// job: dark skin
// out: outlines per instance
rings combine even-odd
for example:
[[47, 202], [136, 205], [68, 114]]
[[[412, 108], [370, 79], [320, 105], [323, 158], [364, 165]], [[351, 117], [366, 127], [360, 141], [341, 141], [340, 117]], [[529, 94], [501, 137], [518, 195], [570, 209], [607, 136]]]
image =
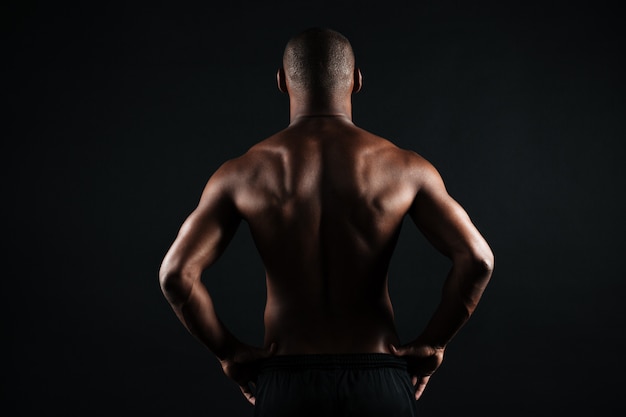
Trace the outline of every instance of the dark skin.
[[[197, 207], [185, 221], [163, 261], [160, 272], [161, 287], [178, 318], [219, 360], [226, 375], [235, 381], [249, 402], [254, 404], [253, 386], [259, 361], [273, 355], [299, 354], [390, 353], [407, 359], [417, 400], [422, 395], [430, 377], [442, 363], [446, 346], [474, 311], [492, 274], [494, 258], [491, 250], [462, 207], [449, 195], [439, 174], [429, 162], [414, 152], [401, 149], [390, 142], [358, 127], [352, 121], [352, 95], [362, 87], [360, 70], [355, 69], [350, 89], [343, 92], [308, 91], [292, 84], [281, 68], [277, 75], [279, 89], [290, 96], [290, 123], [288, 127], [254, 146], [245, 154], [222, 165], [209, 179]], [[247, 222], [266, 270], [267, 300], [264, 317], [265, 337], [263, 348], [247, 345], [234, 336], [219, 319], [201, 276], [223, 253], [242, 220]], [[453, 262], [444, 284], [440, 303], [427, 325], [415, 340], [401, 345], [395, 326], [393, 310], [387, 287], [389, 263], [405, 216], [409, 216], [434, 247]]]

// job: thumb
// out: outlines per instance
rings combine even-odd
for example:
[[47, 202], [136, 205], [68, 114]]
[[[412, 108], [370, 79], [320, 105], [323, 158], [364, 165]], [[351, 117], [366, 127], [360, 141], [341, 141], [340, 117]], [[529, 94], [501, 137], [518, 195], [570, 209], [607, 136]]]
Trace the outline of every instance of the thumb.
[[277, 347], [276, 343], [274, 342], [273, 341], [270, 345], [268, 350], [266, 350], [264, 357], [268, 357], [272, 356], [276, 353]]
[[389, 344], [389, 348], [392, 354], [396, 356], [400, 356], [402, 355], [401, 353], [393, 344]]

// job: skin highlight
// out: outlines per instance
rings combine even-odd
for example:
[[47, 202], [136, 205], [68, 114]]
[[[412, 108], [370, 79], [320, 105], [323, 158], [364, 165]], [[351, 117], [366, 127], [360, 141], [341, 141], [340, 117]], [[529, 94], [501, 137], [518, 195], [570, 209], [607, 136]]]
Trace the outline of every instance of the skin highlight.
[[[259, 361], [274, 355], [322, 353], [390, 353], [407, 359], [416, 399], [420, 398], [430, 378], [443, 361], [446, 347], [474, 312], [495, 268], [493, 252], [464, 209], [449, 195], [441, 177], [433, 165], [413, 151], [401, 149], [388, 140], [356, 126], [352, 119], [352, 96], [362, 88], [363, 80], [348, 40], [333, 30], [315, 28], [297, 35], [286, 46], [283, 65], [276, 73], [277, 88], [289, 96], [289, 126], [251, 147], [245, 154], [225, 162], [208, 180], [196, 209], [188, 216], [162, 262], [159, 277], [163, 294], [184, 326], [218, 358], [226, 375], [237, 383], [247, 400], [254, 405], [253, 387]], [[250, 346], [240, 341], [220, 320], [201, 277], [222, 254], [242, 221], [247, 223], [266, 270], [267, 300], [264, 316], [265, 338], [263, 347]], [[410, 217], [429, 242], [452, 262], [443, 286], [440, 303], [417, 338], [401, 345], [395, 326], [393, 309], [388, 290], [388, 268], [405, 217]], [[322, 70], [298, 71], [298, 58], [334, 67]]]

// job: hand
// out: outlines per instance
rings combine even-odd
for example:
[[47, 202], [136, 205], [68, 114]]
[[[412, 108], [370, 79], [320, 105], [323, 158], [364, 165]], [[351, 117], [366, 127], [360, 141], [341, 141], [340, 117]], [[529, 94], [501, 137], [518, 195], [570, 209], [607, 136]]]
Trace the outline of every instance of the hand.
[[237, 345], [235, 352], [227, 358], [220, 360], [224, 373], [239, 385], [240, 389], [247, 400], [253, 405], [255, 404], [255, 397], [249, 384], [255, 385], [257, 379], [259, 362], [274, 355], [276, 351], [276, 344], [272, 343], [269, 348], [265, 349], [251, 346], [242, 343]]
[[392, 345], [389, 346], [392, 353], [396, 356], [401, 357], [407, 360], [408, 371], [411, 377], [411, 382], [415, 389], [415, 401], [421, 397], [432, 374], [436, 371], [443, 361], [444, 352], [444, 348], [437, 348], [416, 341], [398, 348]]

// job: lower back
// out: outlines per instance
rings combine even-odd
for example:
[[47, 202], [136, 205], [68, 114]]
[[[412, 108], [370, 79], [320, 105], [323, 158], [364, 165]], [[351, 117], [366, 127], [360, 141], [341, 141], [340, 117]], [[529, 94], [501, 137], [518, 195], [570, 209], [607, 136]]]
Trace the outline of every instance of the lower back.
[[336, 297], [311, 294], [305, 301], [292, 296], [282, 297], [272, 293], [271, 278], [268, 277], [268, 299], [265, 311], [265, 340], [267, 344], [274, 342], [277, 344], [277, 354], [348, 353], [388, 353], [388, 345], [399, 343], [393, 317], [393, 309], [386, 291], [383, 300], [369, 302], [365, 299], [352, 296]]

